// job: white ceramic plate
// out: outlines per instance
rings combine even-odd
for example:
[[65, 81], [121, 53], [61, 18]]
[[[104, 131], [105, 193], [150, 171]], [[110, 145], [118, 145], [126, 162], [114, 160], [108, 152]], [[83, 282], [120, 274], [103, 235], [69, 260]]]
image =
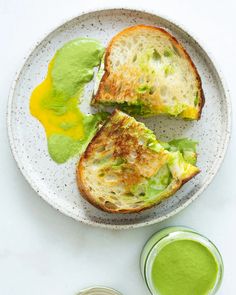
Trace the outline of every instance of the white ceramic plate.
[[[207, 186], [211, 181], [219, 168], [222, 161], [228, 144], [230, 133], [230, 103], [223, 86], [222, 81], [211, 60], [204, 50], [191, 36], [178, 26], [163, 18], [146, 12], [120, 9], [112, 9], [87, 13], [79, 16], [67, 22], [53, 31], [36, 46], [19, 72], [11, 90], [8, 109], [8, 123], [10, 142], [13, 153], [17, 163], [23, 174], [35, 191], [46, 201], [58, 210], [67, 215], [84, 223], [117, 229], [143, 226], [161, 221], [175, 214], [192, 202]], [[182, 43], [189, 53], [198, 69], [202, 80], [206, 101], [201, 120], [197, 122], [189, 122], [174, 118], [154, 117], [143, 121], [153, 130], [161, 140], [169, 140], [174, 138], [189, 137], [199, 141], [198, 152], [198, 165], [202, 171], [199, 175], [185, 185], [173, 196], [153, 208], [137, 214], [113, 214], [105, 213], [95, 208], [84, 200], [80, 195], [77, 188], [75, 177], [75, 169], [78, 158], [74, 158], [62, 165], [58, 165], [50, 159], [47, 149], [47, 144], [43, 127], [29, 112], [29, 98], [33, 88], [44, 79], [48, 64], [58, 48], [71, 39], [81, 36], [86, 36], [99, 39], [106, 46], [111, 37], [124, 28], [136, 24], [148, 24], [163, 27], [169, 31]], [[85, 112], [91, 112], [88, 99], [83, 105]], [[86, 97], [91, 96], [92, 84], [86, 90]]]

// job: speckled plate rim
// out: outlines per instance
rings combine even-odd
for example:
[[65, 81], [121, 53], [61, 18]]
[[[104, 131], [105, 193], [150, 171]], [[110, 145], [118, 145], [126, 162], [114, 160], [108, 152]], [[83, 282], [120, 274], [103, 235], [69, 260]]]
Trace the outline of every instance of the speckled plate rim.
[[[173, 216], [181, 211], [193, 202], [209, 185], [217, 173], [225, 157], [231, 136], [232, 116], [232, 107], [228, 87], [221, 71], [212, 53], [210, 53], [203, 48], [205, 42], [200, 42], [182, 25], [177, 24], [174, 20], [170, 20], [167, 16], [153, 13], [151, 10], [131, 7], [124, 7], [124, 6], [115, 8], [108, 6], [96, 9], [86, 10], [68, 19], [65, 19], [51, 29], [48, 33], [44, 34], [33, 46], [31, 46], [24, 58], [22, 63], [14, 78], [10, 88], [7, 109], [7, 122], [8, 136], [12, 153], [19, 169], [33, 190], [46, 202], [59, 212], [85, 224], [110, 229], [114, 229], [119, 230], [137, 228], [154, 224], [165, 220]], [[61, 206], [51, 199], [47, 194], [43, 193], [38, 185], [34, 181], [24, 168], [24, 164], [22, 163], [17, 151], [13, 137], [11, 121], [12, 117], [11, 116], [14, 92], [22, 71], [26, 63], [33, 53], [40, 45], [44, 40], [46, 38], [68, 22], [72, 21], [81, 16], [92, 13], [107, 11], [111, 10], [118, 10], [131, 11], [139, 13], [145, 13], [167, 21], [172, 25], [176, 27], [194, 41], [197, 46], [201, 49], [204, 54], [211, 62], [211, 64], [220, 81], [226, 102], [227, 110], [226, 116], [227, 120], [224, 144], [221, 151], [221, 155], [214, 164], [214, 171], [208, 177], [199, 190], [187, 201], [176, 209], [165, 215], [146, 222], [140, 222], [136, 224], [118, 225], [100, 223], [89, 220], [82, 220], [62, 206]], [[203, 43], [203, 46], [199, 45]]]

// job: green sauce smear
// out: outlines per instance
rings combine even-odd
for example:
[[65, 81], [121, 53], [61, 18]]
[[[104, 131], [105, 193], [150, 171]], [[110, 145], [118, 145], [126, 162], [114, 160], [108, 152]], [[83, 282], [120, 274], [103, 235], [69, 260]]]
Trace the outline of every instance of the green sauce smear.
[[64, 99], [70, 98], [81, 93], [83, 90], [85, 85], [92, 80], [94, 75], [93, 68], [99, 66], [104, 52], [104, 48], [97, 40], [88, 38], [78, 38], [65, 44], [62, 48], [58, 50], [55, 56], [54, 64], [52, 70], [52, 74], [53, 86], [56, 91], [63, 95]]
[[94, 73], [94, 68], [100, 65], [104, 52], [104, 48], [98, 40], [87, 38], [78, 38], [67, 43], [60, 49], [56, 53], [49, 65], [47, 77], [40, 85], [36, 87], [31, 96], [30, 106], [31, 114], [35, 116], [43, 125], [47, 136], [49, 153], [52, 159], [58, 163], [64, 163], [70, 158], [78, 154], [82, 153], [93, 136], [96, 132], [100, 123], [106, 118], [107, 113], [98, 113], [94, 115], [89, 115], [83, 114], [79, 108], [80, 98], [84, 90], [85, 85], [93, 79]]
[[97, 113], [93, 115], [83, 115], [83, 125], [85, 130], [85, 134], [82, 140], [76, 140], [68, 136], [63, 135], [59, 134], [55, 134], [51, 135], [48, 139], [48, 150], [51, 157], [55, 162], [60, 163], [64, 163], [70, 158], [78, 154], [83, 153], [89, 143], [95, 134], [97, 130], [99, 124], [107, 118], [108, 113], [103, 112]]

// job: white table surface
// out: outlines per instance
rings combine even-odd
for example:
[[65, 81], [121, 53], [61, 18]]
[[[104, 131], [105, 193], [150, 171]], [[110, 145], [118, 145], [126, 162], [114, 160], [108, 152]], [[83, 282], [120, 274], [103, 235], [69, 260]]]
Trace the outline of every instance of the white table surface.
[[236, 131], [234, 117], [233, 120], [232, 139], [223, 165], [216, 177], [204, 193], [192, 204], [182, 212], [166, 221], [156, 225], [128, 231], [114, 231], [95, 228], [81, 224], [57, 212], [37, 196], [27, 183], [16, 166], [10, 151], [7, 136], [5, 115], [10, 84], [23, 58], [31, 46], [43, 35], [64, 20], [74, 16], [84, 10], [107, 7], [122, 7], [147, 8], [158, 14], [166, 16], [187, 28], [191, 34], [204, 43], [205, 49], [214, 56], [226, 79], [231, 95], [234, 115], [236, 111], [235, 99], [236, 95], [236, 2], [227, 0], [222, 1], [192, 0], [176, 1], [134, 0], [105, 1], [57, 0], [0, 0], [0, 141], [0, 253], [0, 295], [74, 295], [82, 288], [90, 285], [99, 284], [111, 286], [119, 290], [125, 295], [149, 295], [139, 273], [139, 256], [143, 245], [152, 233], [168, 225], [186, 225], [194, 228], [214, 241], [223, 255], [225, 270], [224, 280], [219, 295], [236, 295], [236, 194], [235, 190], [236, 178], [235, 170], [236, 162]]

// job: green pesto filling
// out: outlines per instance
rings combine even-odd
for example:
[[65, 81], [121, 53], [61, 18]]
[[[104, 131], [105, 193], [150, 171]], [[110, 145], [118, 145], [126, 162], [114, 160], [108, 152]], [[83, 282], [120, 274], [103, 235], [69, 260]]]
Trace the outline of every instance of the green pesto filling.
[[171, 182], [172, 180], [172, 176], [169, 168], [168, 165], [164, 165], [157, 173], [157, 174], [149, 179], [146, 187], [146, 194], [148, 197], [149, 198], [154, 198], [159, 194], [163, 192], [168, 186]]
[[169, 50], [171, 49], [166, 49], [164, 52], [164, 56], [167, 57], [171, 57], [173, 55], [173, 51]]
[[164, 72], [166, 77], [172, 74], [174, 74], [175, 70], [173, 66], [171, 65], [166, 65], [164, 68]]
[[152, 56], [154, 60], [160, 60], [161, 58], [161, 56], [159, 52], [155, 49], [154, 50]]
[[167, 143], [161, 143], [164, 148], [171, 152], [175, 152], [178, 151], [182, 154], [185, 161], [193, 165], [197, 164], [196, 163], [196, 147], [198, 143], [199, 142], [186, 138], [182, 138], [184, 139], [177, 139], [170, 141]]
[[194, 103], [195, 108], [198, 104], [199, 102], [199, 95], [197, 91], [195, 96]]
[[145, 201], [151, 202], [159, 196], [168, 191], [168, 186], [172, 184], [173, 178], [171, 172], [173, 170], [178, 166], [178, 170], [181, 175], [185, 175], [189, 167], [188, 163], [189, 164], [196, 165], [196, 148], [197, 142], [186, 138], [173, 140], [169, 142], [158, 142], [155, 137], [154, 133], [150, 130], [147, 130], [146, 133], [147, 143], [147, 147], [154, 151], [159, 152], [164, 149], [172, 153], [172, 157], [169, 159], [168, 163], [162, 166], [155, 175], [141, 183], [133, 187], [132, 193], [140, 195]]
[[127, 103], [122, 103], [124, 104], [120, 105], [120, 109], [125, 112], [129, 113], [131, 115], [137, 115], [146, 116], [151, 114], [152, 113], [150, 109], [145, 105], [139, 102], [136, 104], [130, 105]]
[[130, 104], [127, 102], [120, 103], [112, 102], [102, 102], [103, 106], [112, 107], [120, 109], [122, 111], [134, 116], [136, 115], [147, 116], [151, 114], [152, 114], [151, 109], [147, 106], [142, 103], [143, 102], [138, 101], [134, 104]]
[[133, 187], [131, 191], [133, 194], [138, 195], [146, 202], [152, 203], [154, 199], [155, 200], [157, 199], [158, 195], [161, 195], [167, 188], [171, 182], [172, 180], [172, 176], [169, 168], [167, 164], [161, 167], [155, 175], [141, 183]]

